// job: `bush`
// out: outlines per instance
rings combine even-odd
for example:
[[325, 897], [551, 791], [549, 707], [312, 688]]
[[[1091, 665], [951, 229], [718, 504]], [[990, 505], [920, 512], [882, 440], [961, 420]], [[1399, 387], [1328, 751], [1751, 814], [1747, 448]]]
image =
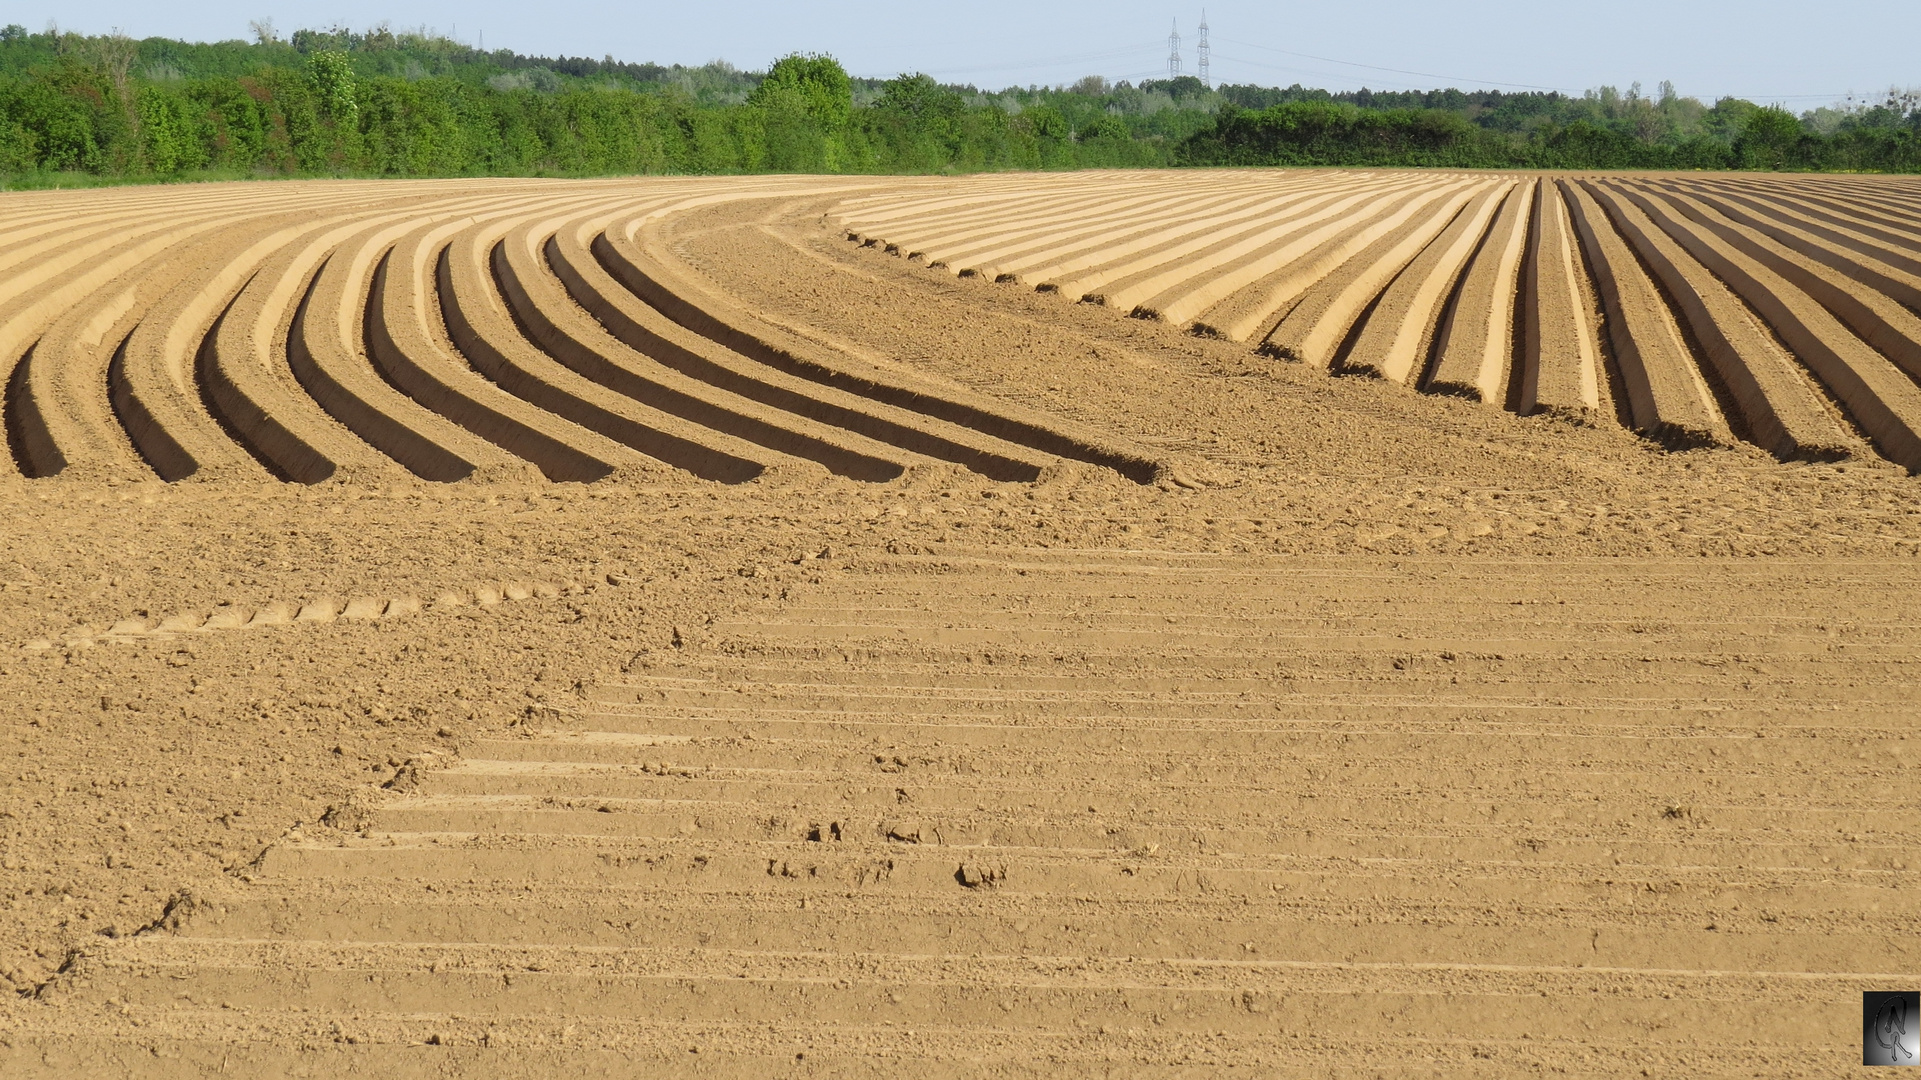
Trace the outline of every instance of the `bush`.
[[1580, 99], [1554, 93], [1328, 91], [1227, 86], [1213, 92], [1193, 79], [1111, 83], [1088, 77], [1070, 89], [1012, 88], [990, 96], [911, 73], [889, 80], [855, 80], [829, 55], [790, 54], [760, 77], [717, 62], [697, 69], [485, 52], [423, 34], [300, 30], [291, 41], [194, 43], [35, 33], [0, 26], [0, 177], [76, 173], [105, 178], [175, 177], [209, 169], [220, 175], [431, 175], [806, 172], [937, 172], [1185, 165], [1372, 165], [1541, 168], [1780, 168], [1921, 172], [1921, 95], [1895, 96], [1870, 108], [1830, 110], [1810, 121], [1733, 98], [1707, 106], [1663, 88], [1658, 99], [1603, 88]]
[[803, 117], [828, 130], [847, 123], [852, 107], [851, 81], [842, 66], [830, 56], [796, 53], [778, 60], [746, 100], [748, 105], [791, 116]]

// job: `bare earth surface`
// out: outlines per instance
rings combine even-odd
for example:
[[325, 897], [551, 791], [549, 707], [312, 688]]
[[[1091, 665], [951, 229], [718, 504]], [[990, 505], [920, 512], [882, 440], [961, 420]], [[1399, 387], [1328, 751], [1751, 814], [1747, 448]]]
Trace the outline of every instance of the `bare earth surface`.
[[[0, 809], [0, 1075], [572, 1076], [1835, 1075], [1859, 1061], [1858, 995], [1921, 980], [1916, 715], [1921, 490], [1902, 459], [1914, 319], [1898, 263], [1918, 193], [1895, 183], [1244, 172], [1059, 178], [277, 184], [9, 196], [0, 203], [0, 320], [8, 452], [0, 489], [0, 675], [6, 783]], [[1206, 222], [1124, 254], [1124, 228], [1078, 256], [1052, 219], [1135, 213], [1170, 185], [1205, 183]], [[1008, 249], [981, 273], [919, 252], [902, 227], [956, 205], [988, 216], [913, 234]], [[1366, 201], [1313, 244], [1275, 224], [1293, 186]], [[1002, 269], [1045, 247], [1083, 278], [1194, 246], [1078, 292]], [[1843, 290], [1809, 236], [1879, 267]], [[1231, 257], [1228, 213], [1268, 230]]]

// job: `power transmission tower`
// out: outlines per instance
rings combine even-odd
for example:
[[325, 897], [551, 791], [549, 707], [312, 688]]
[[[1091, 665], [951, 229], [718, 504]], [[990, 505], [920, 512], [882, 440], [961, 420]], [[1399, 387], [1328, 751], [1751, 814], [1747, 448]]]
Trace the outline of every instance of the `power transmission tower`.
[[1169, 37], [1170, 51], [1168, 59], [1168, 76], [1170, 80], [1180, 77], [1182, 64], [1180, 52], [1181, 39], [1177, 29], [1177, 20], [1175, 20], [1173, 30]]
[[1204, 10], [1199, 29], [1199, 36], [1197, 48], [1198, 76], [1204, 87], [1211, 90], [1209, 29]]

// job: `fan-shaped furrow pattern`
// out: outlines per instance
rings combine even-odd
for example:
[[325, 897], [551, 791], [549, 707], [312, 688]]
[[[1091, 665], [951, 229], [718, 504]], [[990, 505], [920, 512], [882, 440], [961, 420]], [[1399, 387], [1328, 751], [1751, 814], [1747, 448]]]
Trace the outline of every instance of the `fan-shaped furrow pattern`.
[[[532, 275], [553, 274], [564, 291], [616, 339], [632, 349], [688, 377], [751, 400], [932, 458], [959, 463], [998, 481], [1032, 481], [1047, 460], [1029, 450], [926, 415], [897, 408], [759, 364], [677, 324], [623, 288], [591, 254], [588, 237], [599, 235], [598, 222], [565, 225], [541, 244], [544, 266], [529, 253], [524, 259]], [[520, 250], [511, 246], [505, 250], [510, 268]]]
[[[1490, 180], [1437, 174], [1330, 172], [1195, 172], [1171, 190], [1149, 178], [1092, 185], [1018, 176], [947, 182], [946, 191], [853, 195], [836, 218], [852, 240], [1003, 282], [1020, 282], [1238, 341], [1272, 355], [1494, 402], [1518, 411], [1583, 418], [1609, 413], [1670, 448], [1748, 439], [1783, 457], [1830, 458], [1860, 451], [1864, 436], [1882, 455], [1913, 469], [1911, 384], [1921, 380], [1921, 210], [1912, 181], [1892, 178], [1707, 176]], [[1487, 185], [1517, 181], [1526, 189], [1488, 198]]]
[[1185, 284], [1141, 304], [1142, 310], [1179, 325], [1200, 320], [1230, 341], [1258, 340], [1312, 286], [1376, 242], [1408, 224], [1423, 221], [1438, 201], [1461, 190], [1464, 184], [1458, 181], [1442, 186], [1431, 186], [1385, 198], [1347, 222], [1328, 224], [1291, 240], [1286, 246], [1240, 265], [1197, 287]]
[[945, 265], [950, 271], [999, 278], [1006, 276], [1061, 287], [1055, 279], [1090, 266], [1080, 259], [1118, 259], [1134, 251], [1147, 251], [1182, 233], [1210, 232], [1218, 235], [1285, 204], [1283, 194], [1302, 185], [1279, 184], [1253, 192], [1157, 192], [1117, 206], [1100, 198], [1077, 198], [1073, 210], [1022, 221], [1019, 227], [1008, 229], [1004, 217], [999, 231], [986, 235], [977, 227], [973, 244], [943, 251], [937, 241], [914, 245], [929, 262]]
[[497, 231], [477, 224], [454, 238], [440, 253], [440, 296], [446, 325], [453, 342], [475, 368], [513, 394], [663, 462], [713, 480], [738, 484], [761, 474], [768, 465], [785, 459], [761, 447], [697, 425], [585, 376], [534, 346], [516, 330], [496, 289], [490, 264]]
[[438, 254], [444, 243], [466, 223], [458, 220], [415, 231], [399, 240], [375, 268], [365, 319], [368, 355], [385, 379], [421, 404], [537, 466], [550, 480], [589, 481], [604, 478], [617, 468], [641, 464], [630, 450], [524, 401], [484, 378], [439, 339], [429, 321], [441, 318], [436, 298]]
[[1224, 203], [1185, 202], [1174, 212], [1155, 218], [1092, 232], [1073, 232], [1044, 246], [1015, 248], [1006, 254], [1000, 271], [1037, 284], [1040, 289], [1082, 299], [1102, 276], [1137, 271], [1156, 264], [1155, 253], [1183, 243], [1198, 245], [1195, 236], [1212, 237], [1213, 241], [1245, 234], [1251, 229], [1284, 221], [1324, 201], [1328, 196], [1305, 185], [1283, 183]]
[[618, 283], [674, 322], [741, 355], [785, 373], [965, 427], [1005, 441], [1064, 458], [1084, 461], [1110, 468], [1140, 483], [1150, 483], [1162, 466], [1148, 455], [1093, 435], [1076, 432], [1060, 421], [999, 401], [971, 400], [952, 390], [914, 386], [895, 375], [868, 368], [849, 357], [839, 356], [755, 316], [694, 281], [686, 270], [676, 268], [671, 258], [635, 242], [622, 225], [601, 233], [592, 243], [593, 255]]
[[836, 473], [860, 480], [885, 481], [900, 476], [906, 462], [899, 453], [791, 414], [783, 414], [700, 381], [656, 361], [618, 339], [576, 305], [543, 266], [544, 229], [521, 231], [493, 244], [488, 256], [493, 276], [514, 316], [531, 341], [562, 363], [594, 381], [691, 422], [764, 446], [781, 454], [814, 461]]
[[[1050, 444], [1082, 457], [1110, 456], [1139, 480], [1152, 476], [1156, 463], [1060, 434], [1049, 421], [874, 382], [860, 364], [798, 376], [738, 354], [660, 314], [614, 280], [588, 250], [594, 230], [571, 237], [574, 264], [557, 275], [559, 226], [586, 218], [635, 229], [671, 216], [741, 199], [846, 196], [875, 183], [764, 178], [722, 180], [318, 183], [21, 194], [0, 207], [0, 410], [8, 447], [0, 468], [32, 477], [257, 479], [266, 474], [305, 483], [408, 472], [439, 481], [541, 472], [551, 479], [589, 481], [672, 465], [714, 480], [741, 482], [780, 462], [884, 482], [918, 461], [952, 460], [998, 480], [1034, 480], [1054, 457]], [[491, 233], [470, 269], [449, 246], [478, 222]], [[491, 258], [509, 233], [525, 243], [524, 259]], [[1084, 177], [1053, 192], [1055, 202], [1105, 183]], [[598, 307], [637, 346], [608, 330], [588, 308]], [[833, 368], [842, 358], [814, 349], [809, 360]]]
[[1406, 195], [1412, 183], [1403, 180], [1355, 185], [1362, 190], [1341, 189], [1304, 200], [1275, 217], [1258, 219], [1251, 229], [1225, 236], [1207, 231], [1195, 236], [1185, 228], [1178, 238], [1120, 266], [1102, 265], [1057, 287], [1068, 296], [1092, 296], [1121, 311], [1146, 313], [1173, 323], [1184, 321], [1153, 301], [1168, 291], [1192, 283], [1211, 292], [1207, 302], [1194, 307], [1197, 312], [1269, 268], [1286, 263], [1349, 227], [1348, 213], [1378, 211], [1381, 201]]
[[[1194, 254], [1223, 252], [1240, 244], [1259, 244], [1296, 228], [1298, 222], [1340, 200], [1339, 193], [1304, 186], [1298, 189], [1283, 185], [1279, 195], [1249, 207], [1240, 207], [1199, 219], [1176, 220], [1114, 243], [1096, 243], [1075, 251], [1064, 252], [1036, 268], [1031, 275], [1043, 288], [1070, 298], [1105, 297], [1107, 290], [1124, 286], [1132, 278], [1148, 274], [1156, 268]], [[1367, 195], [1350, 193], [1347, 198], [1350, 203], [1363, 201]], [[1378, 182], [1359, 182], [1356, 186], [1367, 190], [1380, 186]]]
[[1421, 252], [1380, 296], [1343, 365], [1345, 371], [1373, 375], [1403, 385], [1415, 374], [1423, 374], [1449, 297], [1514, 185], [1503, 183], [1477, 197]]
[[1265, 340], [1264, 351], [1326, 368], [1365, 309], [1377, 299], [1385, 287], [1453, 221], [1463, 207], [1485, 192], [1487, 184], [1458, 191], [1411, 216], [1319, 280], [1291, 306]]
[[314, 278], [295, 315], [287, 343], [289, 364], [302, 387], [335, 419], [417, 475], [430, 480], [451, 481], [465, 479], [480, 470], [507, 475], [524, 474], [525, 463], [426, 408], [383, 381], [361, 353], [364, 307], [376, 259], [384, 258], [389, 245], [409, 231], [406, 223], [381, 226], [354, 236], [333, 253]]

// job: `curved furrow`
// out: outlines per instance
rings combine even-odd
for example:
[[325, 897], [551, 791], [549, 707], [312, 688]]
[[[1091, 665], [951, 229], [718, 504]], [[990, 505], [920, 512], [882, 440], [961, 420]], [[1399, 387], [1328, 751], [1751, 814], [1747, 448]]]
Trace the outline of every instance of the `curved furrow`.
[[537, 347], [585, 377], [685, 420], [746, 440], [788, 456], [814, 461], [836, 474], [872, 483], [897, 478], [914, 459], [898, 450], [741, 397], [684, 373], [679, 366], [656, 361], [654, 354], [631, 347], [576, 305], [545, 265], [545, 242], [564, 222], [548, 219], [531, 228], [517, 230], [491, 246], [487, 259], [492, 275], [519, 327]]
[[[151, 227], [113, 231], [88, 241], [63, 245], [54, 240], [55, 253], [34, 263], [34, 273], [0, 277], [0, 385], [31, 391], [25, 379], [16, 380], [16, 366], [31, 343], [39, 341], [51, 324], [101, 290], [110, 288], [120, 277], [212, 231], [246, 221], [250, 217], [229, 200], [221, 200], [222, 209], [171, 220]], [[10, 474], [18, 468], [10, 455], [0, 468]], [[291, 200], [296, 207], [316, 204], [313, 198]]]
[[787, 374], [953, 423], [1001, 440], [1062, 457], [1108, 467], [1139, 483], [1152, 483], [1163, 468], [1152, 456], [1103, 438], [1076, 433], [1058, 420], [1002, 402], [990, 402], [953, 389], [914, 386], [897, 373], [884, 372], [823, 348], [750, 313], [694, 281], [689, 272], [676, 268], [672, 256], [636, 241], [638, 226], [631, 222], [603, 231], [591, 244], [595, 258], [621, 286], [676, 323], [743, 356]]
[[1615, 363], [1625, 393], [1633, 425], [1638, 431], [1667, 445], [1679, 447], [1725, 444], [1731, 436], [1712, 394], [1695, 365], [1682, 334], [1660, 292], [1587, 190], [1565, 179], [1561, 184], [1572, 218], [1584, 244], [1604, 311]]
[[401, 471], [398, 463], [360, 439], [308, 396], [295, 379], [286, 354], [295, 316], [321, 266], [334, 246], [367, 226], [355, 222], [315, 234], [282, 250], [244, 287], [221, 322], [200, 367], [202, 393], [227, 430], [274, 473], [298, 483], [315, 484], [340, 476], [368, 482]]
[[326, 208], [315, 205], [295, 220], [283, 214], [262, 215], [231, 227], [195, 248], [197, 271], [180, 274], [167, 294], [147, 312], [108, 369], [109, 395], [115, 411], [141, 455], [164, 480], [175, 481], [191, 475], [257, 477], [262, 467], [278, 472], [271, 462], [254, 458], [226, 429], [204, 390], [201, 373], [214, 367], [214, 345], [234, 300], [267, 261], [316, 227], [313, 216]]
[[1022, 201], [1072, 197], [1082, 193], [1097, 193], [1107, 189], [1102, 182], [1075, 181], [1056, 185], [1036, 182], [1031, 178], [1024, 178], [1010, 183], [996, 178], [993, 182], [997, 190], [987, 193], [946, 194], [904, 201], [892, 192], [871, 197], [882, 209], [862, 209], [858, 198], [845, 201], [842, 205], [855, 208], [841, 216], [846, 225], [856, 231], [904, 224], [935, 223], [980, 216], [997, 217], [1008, 206]]
[[1005, 226], [1011, 215], [1022, 221], [1039, 220], [1062, 213], [1071, 213], [1103, 195], [1100, 188], [1096, 187], [1072, 192], [1029, 192], [1009, 193], [991, 202], [970, 207], [967, 211], [929, 217], [916, 216], [899, 222], [897, 228], [885, 223], [850, 222], [847, 227], [851, 234], [866, 240], [863, 228], [887, 228], [889, 235], [878, 240], [905, 255], [922, 254], [932, 261], [943, 256], [943, 249]]
[[[33, 265], [50, 254], [106, 236], [118, 237], [123, 242], [128, 238], [129, 226], [165, 227], [152, 214], [130, 211], [119, 215], [91, 214], [78, 223], [71, 214], [52, 214], [44, 223], [20, 227], [0, 226], [0, 275], [25, 265]], [[196, 206], [191, 216], [204, 216], [209, 208]]]
[[1484, 195], [1491, 184], [1481, 183], [1454, 191], [1439, 203], [1423, 209], [1372, 242], [1313, 285], [1287, 311], [1263, 342], [1263, 350], [1285, 358], [1327, 368], [1366, 308], [1378, 298], [1387, 285], [1470, 205], [1478, 195]]
[[[109, 400], [119, 421], [143, 459], [164, 480], [174, 482], [204, 472], [213, 479], [261, 479], [266, 477], [242, 450], [224, 437], [217, 424], [198, 407], [198, 402], [171, 381], [170, 370], [174, 365], [170, 326], [143, 323], [120, 345], [107, 370]], [[223, 310], [204, 334], [217, 330]], [[196, 355], [184, 359], [191, 367]]]
[[918, 241], [902, 251], [954, 269], [984, 269], [983, 264], [1027, 256], [1030, 260], [1071, 253], [1077, 242], [1112, 244], [1151, 230], [1163, 230], [1187, 220], [1216, 216], [1272, 195], [1273, 190], [1251, 193], [1234, 190], [1178, 190], [1145, 192], [1126, 200], [1080, 198], [1049, 214], [1028, 213], [1012, 219], [1002, 207], [989, 220], [968, 231]]
[[1691, 221], [1773, 272], [1819, 302], [1854, 333], [1914, 378], [1921, 379], [1921, 318], [1901, 304], [1870, 289], [1861, 288], [1861, 282], [1818, 261], [1811, 260], [1761, 232], [1734, 221], [1708, 205], [1683, 193], [1663, 192], [1668, 201]]
[[1134, 221], [1135, 215], [1102, 215], [1082, 224], [1036, 235], [1020, 228], [1009, 231], [1010, 240], [998, 247], [957, 256], [962, 265], [972, 265], [979, 274], [996, 279], [1034, 282], [1074, 270], [1073, 256], [1093, 252], [1120, 252], [1150, 236], [1172, 237], [1182, 229], [1187, 234], [1230, 228], [1242, 221], [1251, 221], [1283, 204], [1306, 185], [1272, 185], [1254, 193], [1211, 193], [1206, 197], [1176, 196], [1168, 212]]
[[1731, 400], [1748, 439], [1782, 459], [1833, 459], [1855, 455], [1858, 445], [1825, 408], [1804, 375], [1734, 294], [1632, 203], [1595, 181], [1581, 181], [1581, 186], [1605, 208], [1616, 227], [1651, 270]]
[[1479, 195], [1407, 266], [1381, 296], [1342, 366], [1349, 374], [1368, 374], [1403, 385], [1422, 368], [1435, 339], [1446, 304], [1463, 272], [1514, 184], [1505, 180]]
[[[601, 233], [600, 222], [582, 221], [557, 229], [542, 246], [545, 268], [529, 253], [524, 257], [530, 274], [552, 273], [565, 293], [552, 292], [554, 303], [532, 305], [540, 310], [563, 311], [565, 297], [579, 304], [609, 334], [630, 349], [692, 379], [746, 399], [934, 459], [958, 463], [994, 480], [1026, 482], [1035, 479], [1048, 460], [1025, 448], [991, 439], [974, 431], [778, 371], [740, 355], [673, 322], [620, 286], [589, 250], [591, 238]], [[520, 248], [510, 243], [504, 253], [517, 281], [529, 276], [518, 268]]]
[[338, 422], [418, 476], [428, 480], [455, 481], [474, 476], [524, 477], [534, 471], [523, 461], [419, 404], [384, 381], [363, 355], [364, 308], [374, 265], [415, 225], [405, 220], [364, 229], [335, 249], [315, 275], [295, 311], [287, 341], [287, 360], [300, 386]]
[[1724, 282], [1765, 319], [1771, 327], [1844, 406], [1885, 457], [1913, 471], [1921, 471], [1921, 387], [1851, 333], [1812, 298], [1760, 262], [1726, 244], [1707, 229], [1694, 223], [1664, 198], [1630, 188], [1623, 193], [1685, 249]]
[[1243, 229], [1222, 233], [1197, 233], [1190, 226], [1162, 231], [1157, 239], [1146, 238], [1126, 246], [1147, 253], [1119, 264], [1108, 257], [1088, 259], [1089, 270], [1068, 280], [1051, 273], [1044, 279], [1069, 298], [1092, 297], [1109, 306], [1128, 313], [1137, 304], [1181, 282], [1215, 275], [1222, 266], [1245, 265], [1277, 250], [1291, 250], [1290, 242], [1340, 221], [1357, 206], [1369, 205], [1412, 188], [1412, 182], [1403, 180], [1356, 186], [1361, 189], [1307, 190], [1290, 201], [1285, 213], [1244, 223]]
[[1518, 410], [1524, 414], [1544, 412], [1570, 416], [1583, 415], [1600, 408], [1599, 352], [1592, 324], [1582, 262], [1558, 185], [1545, 179], [1538, 183], [1523, 279], [1523, 347]]
[[374, 267], [364, 323], [367, 355], [386, 380], [426, 407], [536, 466], [549, 480], [587, 482], [603, 479], [622, 467], [645, 467], [633, 450], [532, 405], [482, 377], [438, 339], [432, 324], [440, 319], [437, 302], [437, 262], [442, 244], [467, 225], [463, 219], [417, 228], [401, 238]]
[[132, 238], [131, 233], [180, 224], [183, 212], [187, 219], [257, 209], [259, 199], [231, 192], [212, 197], [200, 192], [198, 198], [183, 195], [167, 203], [138, 202], [93, 206], [77, 212], [71, 205], [0, 222], [0, 273], [42, 257], [107, 235], [119, 235], [123, 240]]
[[[1288, 191], [1260, 204], [1204, 219], [1161, 223], [1114, 244], [1096, 240], [1083, 247], [1064, 251], [1031, 268], [1025, 275], [1045, 291], [1056, 291], [1071, 299], [1085, 299], [1098, 284], [1149, 273], [1173, 260], [1228, 245], [1245, 238], [1295, 228], [1300, 219], [1322, 212], [1342, 200], [1342, 191], [1306, 186]], [[1367, 195], [1350, 193], [1349, 204], [1364, 200]]]
[[156, 232], [150, 230], [133, 238], [115, 236], [102, 241], [76, 244], [59, 256], [34, 263], [34, 273], [0, 279], [0, 379], [13, 386], [15, 366], [29, 346], [40, 340], [49, 327], [121, 277], [201, 232], [206, 226], [225, 220], [217, 215], [206, 215], [179, 228]]
[[787, 460], [758, 446], [687, 421], [618, 392], [563, 365], [528, 342], [513, 325], [492, 277], [489, 259], [497, 231], [476, 223], [454, 237], [441, 249], [437, 272], [442, 313], [451, 341], [471, 365], [512, 394], [651, 457], [709, 480], [737, 484], [759, 477], [770, 464]]
[[1453, 394], [1491, 402], [1503, 401], [1511, 360], [1515, 294], [1525, 246], [1530, 210], [1538, 180], [1528, 179], [1509, 193], [1462, 281], [1441, 330], [1434, 365], [1423, 388], [1431, 392]]
[[[213, 199], [194, 206], [193, 213], [157, 216], [135, 213], [116, 215], [96, 228], [89, 214], [73, 228], [0, 255], [0, 305], [8, 304], [51, 279], [77, 270], [87, 273], [91, 280], [104, 263], [119, 266], [118, 256], [124, 253], [162, 250], [178, 239], [232, 223], [241, 222], [264, 213], [289, 213], [348, 201], [346, 196], [321, 197], [304, 195], [266, 206], [257, 200]], [[7, 273], [31, 267], [32, 273]]]
[[1192, 272], [1183, 267], [1157, 271], [1146, 278], [1105, 288], [1110, 306], [1180, 326], [1206, 315], [1201, 331], [1241, 342], [1256, 336], [1272, 314], [1320, 276], [1341, 263], [1347, 256], [1405, 221], [1440, 194], [1423, 183], [1390, 188], [1335, 215], [1318, 216], [1271, 242], [1260, 243], [1250, 240], [1213, 252], [1196, 262]]
[[8, 439], [22, 475], [39, 478], [63, 474], [99, 479], [150, 479], [153, 475], [114, 416], [102, 392], [108, 367], [146, 308], [166, 288], [179, 268], [160, 258], [127, 276], [136, 280], [93, 293], [49, 325], [28, 356], [16, 367], [5, 402]]
[[1476, 183], [1460, 178], [1385, 197], [1341, 223], [1331, 223], [1276, 249], [1228, 269], [1195, 288], [1183, 283], [1139, 304], [1140, 309], [1179, 326], [1194, 321], [1198, 328], [1236, 342], [1261, 339], [1309, 288], [1375, 242], [1432, 214], [1436, 203], [1471, 187]]
[[360, 210], [307, 223], [307, 232], [268, 261], [235, 301], [203, 359], [199, 372], [203, 397], [229, 434], [278, 476], [301, 483], [318, 483], [339, 475], [372, 481], [401, 472], [400, 464], [356, 436], [311, 399], [295, 379], [285, 351], [296, 308], [321, 264], [336, 245], [375, 225], [410, 220], [428, 209], [442, 214], [504, 205], [500, 197], [464, 195], [389, 206], [377, 213]]

